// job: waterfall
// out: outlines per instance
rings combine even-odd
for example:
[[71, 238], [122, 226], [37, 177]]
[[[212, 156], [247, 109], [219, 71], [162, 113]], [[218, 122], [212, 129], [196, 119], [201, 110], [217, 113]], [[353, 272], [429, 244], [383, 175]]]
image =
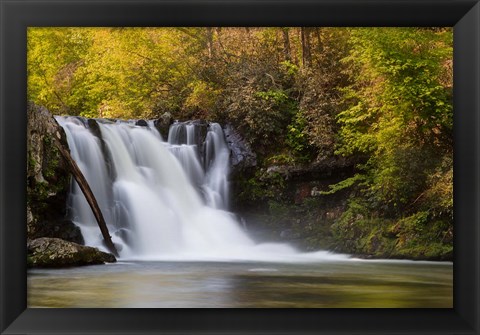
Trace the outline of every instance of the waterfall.
[[[97, 120], [99, 134], [89, 128], [89, 122], [82, 118], [56, 116], [58, 123], [64, 128], [72, 155], [88, 181], [106, 220], [110, 233], [122, 259], [169, 260], [259, 260], [284, 261], [301, 257], [305, 259], [320, 257], [326, 259], [334, 255], [327, 252], [301, 254], [287, 244], [275, 243], [256, 244], [248, 235], [233, 213], [228, 211], [229, 189], [228, 185], [229, 153], [221, 126], [217, 123], [185, 122], [171, 124], [168, 139], [164, 140], [151, 121], [141, 127], [133, 122]], [[73, 180], [67, 202], [68, 213], [73, 222], [80, 227], [86, 244], [106, 250], [95, 219], [78, 185]]]

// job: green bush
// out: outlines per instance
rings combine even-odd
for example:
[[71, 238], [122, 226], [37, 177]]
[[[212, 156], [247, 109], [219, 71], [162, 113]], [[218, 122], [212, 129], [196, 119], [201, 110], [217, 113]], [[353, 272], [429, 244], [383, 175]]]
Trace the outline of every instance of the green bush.
[[281, 197], [285, 187], [285, 181], [283, 176], [277, 172], [267, 172], [264, 168], [256, 171], [255, 175], [253, 177], [241, 178], [237, 181], [238, 194], [237, 201], [244, 203], [256, 203], [257, 205], [262, 202], [267, 202], [270, 200], [279, 200]]

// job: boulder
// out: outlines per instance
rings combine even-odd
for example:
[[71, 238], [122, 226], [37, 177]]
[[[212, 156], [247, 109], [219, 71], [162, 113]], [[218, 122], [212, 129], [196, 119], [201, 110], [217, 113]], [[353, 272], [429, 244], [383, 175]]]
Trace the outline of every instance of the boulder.
[[135, 125], [144, 127], [148, 127], [148, 123], [145, 120], [141, 119], [139, 121], [138, 119], [135, 123]]
[[162, 137], [166, 140], [168, 137], [169, 128], [172, 123], [173, 123], [173, 119], [171, 114], [167, 112], [164, 113], [164, 114], [154, 121], [154, 125], [160, 133]]
[[[46, 237], [50, 237], [59, 238], [68, 241], [74, 242], [80, 244], [84, 244], [84, 239], [81, 233], [81, 229], [70, 220], [66, 219], [61, 219], [57, 221], [51, 221], [38, 225], [36, 231], [35, 236]], [[27, 216], [32, 216], [31, 212], [27, 208]]]
[[45, 238], [45, 237], [27, 241], [27, 265], [30, 267], [50, 267], [54, 268], [74, 266], [101, 264], [116, 262], [115, 257], [111, 254], [101, 251], [96, 248], [80, 245], [76, 243], [70, 242], [57, 238]]

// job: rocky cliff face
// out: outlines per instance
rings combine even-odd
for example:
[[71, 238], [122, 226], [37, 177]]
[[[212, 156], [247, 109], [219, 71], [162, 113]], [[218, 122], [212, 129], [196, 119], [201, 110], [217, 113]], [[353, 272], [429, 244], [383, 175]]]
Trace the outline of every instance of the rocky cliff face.
[[55, 137], [68, 149], [65, 133], [52, 116], [45, 108], [29, 103], [27, 111], [27, 216], [27, 238], [32, 239], [43, 237], [55, 237], [78, 243], [83, 243], [83, 239], [79, 229], [70, 221], [66, 219], [66, 200], [70, 184], [70, 176], [67, 170], [65, 162], [54, 143]]
[[257, 158], [255, 153], [251, 149], [247, 142], [242, 137], [236, 129], [234, 129], [232, 125], [228, 124], [223, 127], [226, 142], [230, 150], [231, 154], [230, 160], [232, 169], [232, 173], [240, 173], [244, 172], [249, 169], [256, 167], [257, 163]]

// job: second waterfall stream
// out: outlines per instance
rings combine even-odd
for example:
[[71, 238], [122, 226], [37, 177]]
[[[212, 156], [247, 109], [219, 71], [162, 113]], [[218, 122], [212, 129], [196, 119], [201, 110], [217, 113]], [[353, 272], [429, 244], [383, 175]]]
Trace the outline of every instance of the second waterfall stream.
[[[134, 122], [121, 121], [113, 122], [97, 120], [98, 127], [97, 132], [91, 130], [86, 119], [75, 117], [55, 117], [65, 131], [72, 156], [82, 171], [98, 201], [113, 240], [119, 251], [121, 259], [147, 260], [252, 261], [294, 262], [348, 259], [348, 256], [321, 251], [309, 253], [301, 253], [285, 243], [255, 243], [239, 223], [235, 215], [228, 211], [229, 188], [228, 181], [230, 151], [226, 144], [221, 126], [215, 122], [201, 128], [193, 122], [175, 123], [170, 126], [168, 139], [164, 140], [151, 121], [147, 126], [137, 126]], [[105, 250], [95, 218], [78, 185], [72, 181], [67, 207], [70, 218], [80, 228], [86, 244]]]

